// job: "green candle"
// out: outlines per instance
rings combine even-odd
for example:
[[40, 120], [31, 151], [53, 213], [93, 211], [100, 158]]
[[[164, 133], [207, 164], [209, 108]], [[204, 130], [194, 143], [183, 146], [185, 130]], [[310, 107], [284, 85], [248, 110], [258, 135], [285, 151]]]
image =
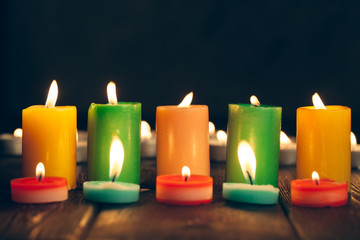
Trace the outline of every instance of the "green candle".
[[120, 138], [124, 147], [124, 160], [121, 174], [117, 181], [140, 184], [140, 133], [141, 111], [141, 103], [125, 102], [121, 102], [117, 103], [114, 85], [113, 93], [109, 93], [109, 85], [108, 88], [108, 96], [112, 94], [115, 96], [109, 97], [110, 104], [91, 104], [88, 113], [88, 176], [89, 180], [95, 180], [106, 181], [110, 180], [109, 171], [110, 145], [113, 137], [116, 136]]
[[255, 179], [253, 179], [254, 184], [261, 185], [272, 184], [275, 188], [278, 184], [279, 150], [280, 141], [281, 115], [282, 108], [278, 107], [265, 105], [257, 106], [250, 104], [229, 104], [228, 125], [227, 160], [226, 161], [226, 182], [241, 183], [247, 183], [242, 171], [238, 158], [237, 151], [238, 145], [241, 140], [246, 140], [254, 150], [256, 158], [256, 168]]

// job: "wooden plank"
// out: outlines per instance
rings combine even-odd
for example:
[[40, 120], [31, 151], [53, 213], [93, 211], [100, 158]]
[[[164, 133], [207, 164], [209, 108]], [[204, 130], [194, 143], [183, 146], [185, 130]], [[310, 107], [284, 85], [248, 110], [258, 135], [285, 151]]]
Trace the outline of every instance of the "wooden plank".
[[214, 201], [206, 205], [189, 207], [175, 206], [171, 206], [157, 203], [155, 197], [155, 173], [153, 172], [155, 168], [155, 163], [147, 162], [142, 169], [142, 173], [149, 171], [147, 175], [146, 183], [142, 182], [142, 189], [145, 185], [149, 190], [141, 192], [140, 202], [128, 205], [102, 205], [101, 210], [91, 228], [87, 238], [92, 239], [104, 238], [109, 239], [136, 239], [141, 238], [149, 239], [153, 238], [160, 239], [164, 239], [179, 238], [184, 239], [188, 238], [203, 239], [207, 238], [214, 239], [245, 238], [290, 239], [295, 239], [295, 235], [279, 204], [272, 206], [263, 206], [255, 205], [230, 203], [224, 202], [221, 196], [222, 183], [224, 178], [224, 164], [213, 164], [211, 176], [214, 176]]
[[360, 175], [359, 170], [353, 170], [352, 175], [352, 186], [351, 197], [346, 206], [334, 208], [306, 208], [294, 206], [291, 203], [290, 186], [290, 181], [295, 178], [295, 168], [285, 168], [280, 170], [279, 180], [280, 194], [280, 202], [294, 229], [301, 239], [360, 239], [360, 204], [359, 200], [360, 192], [359, 193], [360, 185]]

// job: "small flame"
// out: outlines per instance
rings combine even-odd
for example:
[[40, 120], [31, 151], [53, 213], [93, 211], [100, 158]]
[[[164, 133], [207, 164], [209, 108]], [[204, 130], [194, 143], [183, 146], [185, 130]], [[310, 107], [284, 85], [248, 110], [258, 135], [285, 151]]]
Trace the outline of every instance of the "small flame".
[[211, 135], [215, 133], [215, 126], [213, 122], [209, 121], [209, 134]]
[[357, 147], [357, 140], [355, 135], [352, 131], [350, 136], [351, 144], [351, 150], [355, 150]]
[[182, 168], [182, 175], [186, 182], [188, 179], [189, 179], [191, 174], [190, 175], [190, 171], [189, 167], [185, 166]]
[[326, 108], [322, 101], [320, 97], [316, 92], [312, 97], [313, 104], [316, 110], [317, 109], [325, 109], [326, 111]]
[[152, 134], [151, 132], [151, 128], [147, 121], [141, 121], [141, 140], [144, 140], [151, 139]]
[[36, 178], [37, 178], [39, 182], [43, 180], [45, 177], [45, 168], [43, 163], [41, 162], [39, 162], [36, 167]]
[[189, 107], [192, 101], [193, 97], [193, 92], [191, 92], [185, 96], [183, 100], [183, 101], [177, 106], [181, 108], [184, 107]]
[[111, 104], [116, 105], [118, 102], [117, 103], [116, 87], [115, 83], [111, 81], [111, 82], [108, 83], [107, 88], [107, 92], [108, 102]]
[[110, 166], [109, 177], [113, 179], [113, 180], [120, 175], [123, 166], [124, 158], [124, 148], [122, 143], [118, 136], [114, 136], [112, 139], [112, 141], [110, 149]]
[[250, 103], [255, 106], [260, 106], [260, 103], [258, 99], [255, 95], [252, 95], [250, 98]]
[[255, 179], [256, 165], [256, 161], [255, 154], [252, 148], [248, 142], [244, 140], [239, 143], [238, 148], [238, 156], [241, 168], [244, 176], [246, 180], [249, 180], [249, 174], [254, 181]]
[[58, 95], [58, 86], [56, 80], [53, 80], [50, 87], [48, 94], [48, 96], [45, 105], [46, 108], [51, 108], [55, 107], [56, 102]]
[[285, 132], [281, 131], [280, 134], [280, 143], [283, 144], [288, 144], [292, 143], [291, 139], [287, 136]]
[[23, 133], [23, 132], [21, 128], [17, 128], [16, 130], [15, 128], [14, 134], [13, 132], [14, 137], [21, 138]]
[[216, 135], [217, 139], [221, 144], [226, 145], [227, 141], [227, 133], [225, 131], [221, 130], [217, 131]]
[[316, 182], [317, 186], [319, 183], [320, 179], [319, 174], [315, 171], [313, 171], [312, 174], [312, 180]]

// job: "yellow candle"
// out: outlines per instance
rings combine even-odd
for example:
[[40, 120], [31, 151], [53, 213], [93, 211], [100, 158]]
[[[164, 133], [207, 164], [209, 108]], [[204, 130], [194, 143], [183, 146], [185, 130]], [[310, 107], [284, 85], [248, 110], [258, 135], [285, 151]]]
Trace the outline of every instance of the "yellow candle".
[[[77, 112], [75, 106], [60, 106], [54, 107], [57, 95], [57, 89], [56, 82], [53, 81], [49, 94], [46, 106], [38, 105], [29, 107], [23, 110], [22, 115], [23, 132], [22, 155], [22, 170], [24, 178], [33, 176], [38, 162], [43, 162], [47, 171], [47, 176], [65, 177], [67, 179], [68, 189], [72, 189], [76, 188], [76, 118]], [[56, 85], [56, 93], [51, 94]]]
[[351, 158], [350, 145], [351, 119], [351, 109], [344, 106], [322, 106], [320, 109], [314, 101], [315, 107], [311, 106], [298, 108], [297, 113], [297, 178], [302, 179], [311, 177], [313, 171], [317, 171], [322, 178], [330, 178], [335, 180], [335, 182], [348, 182], [350, 191]]

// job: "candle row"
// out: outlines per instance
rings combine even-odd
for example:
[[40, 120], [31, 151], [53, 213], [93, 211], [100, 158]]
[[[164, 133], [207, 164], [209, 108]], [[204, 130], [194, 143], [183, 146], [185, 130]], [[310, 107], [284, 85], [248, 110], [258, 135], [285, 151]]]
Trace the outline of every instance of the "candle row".
[[[126, 103], [117, 101], [115, 84], [108, 84], [108, 104], [91, 104], [88, 115], [88, 177], [91, 181], [84, 183], [84, 194], [87, 199], [108, 202], [132, 202], [138, 200], [140, 177], [140, 137], [141, 103]], [[161, 106], [156, 109], [157, 187], [157, 201], [173, 204], [196, 204], [209, 202], [212, 198], [212, 180], [210, 176], [208, 112], [208, 107], [204, 105], [191, 105], [193, 93], [189, 93], [178, 106]], [[272, 204], [277, 202], [278, 194], [277, 184], [278, 176], [281, 118], [281, 107], [261, 105], [256, 96], [251, 96], [251, 104], [229, 104], [226, 164], [226, 177], [223, 189], [223, 197], [229, 200], [262, 204]], [[62, 107], [55, 107], [57, 95], [57, 86], [55, 80], [51, 86], [45, 106], [33, 106], [23, 110], [23, 176], [28, 177], [33, 176], [38, 161], [43, 161], [49, 176], [63, 177], [67, 179], [68, 189], [76, 188], [76, 108], [72, 106]], [[323, 106], [317, 107], [314, 100], [315, 107], [300, 107], [297, 112], [297, 177], [302, 179], [310, 178], [312, 172], [317, 171], [323, 177], [332, 179], [339, 183], [350, 187], [350, 124], [351, 114], [349, 108], [340, 106]], [[323, 184], [322, 180], [313, 180], [315, 189], [320, 189]], [[193, 174], [177, 175], [187, 166]], [[37, 176], [37, 187], [46, 184]], [[116, 151], [120, 152], [115, 158], [111, 155]]]

